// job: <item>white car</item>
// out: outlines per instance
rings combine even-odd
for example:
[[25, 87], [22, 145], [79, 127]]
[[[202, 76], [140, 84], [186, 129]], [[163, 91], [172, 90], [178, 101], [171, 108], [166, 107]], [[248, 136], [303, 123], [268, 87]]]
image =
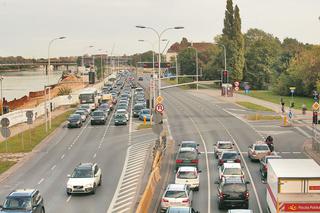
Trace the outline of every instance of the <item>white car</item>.
[[223, 163], [223, 165], [219, 167], [219, 177], [220, 181], [223, 177], [239, 177], [244, 178], [244, 173], [243, 171], [240, 163]]
[[176, 174], [175, 180], [175, 184], [185, 184], [189, 186], [189, 188], [193, 189], [197, 191], [199, 190], [199, 182], [200, 184], [199, 177], [199, 172], [196, 167], [188, 166], [182, 166], [181, 168], [180, 166]]
[[262, 141], [257, 141], [257, 142], [253, 144], [248, 147], [248, 156], [252, 161], [255, 160], [260, 160], [264, 157], [268, 155], [271, 155], [271, 152], [267, 144]]
[[219, 157], [223, 151], [233, 151], [234, 149], [234, 144], [230, 141], [218, 141], [214, 146], [214, 151], [216, 158], [220, 158]]
[[116, 112], [116, 114], [125, 114], [125, 116], [128, 122], [129, 120], [129, 114], [127, 110], [123, 109], [118, 109]]
[[167, 208], [174, 206], [176, 207], [179, 206], [191, 207], [192, 205], [192, 200], [193, 194], [192, 190], [190, 190], [188, 186], [184, 184], [169, 184], [167, 187], [161, 200], [161, 210], [162, 212], [167, 210]]
[[249, 209], [232, 209], [227, 211], [229, 212], [227, 213], [253, 213], [253, 211]]
[[74, 170], [72, 174], [73, 175], [68, 175], [67, 187], [66, 191], [68, 195], [75, 193], [90, 193], [94, 194], [96, 190], [97, 187], [101, 185], [102, 179], [102, 174], [101, 169], [96, 165], [98, 164], [90, 163], [80, 163]]

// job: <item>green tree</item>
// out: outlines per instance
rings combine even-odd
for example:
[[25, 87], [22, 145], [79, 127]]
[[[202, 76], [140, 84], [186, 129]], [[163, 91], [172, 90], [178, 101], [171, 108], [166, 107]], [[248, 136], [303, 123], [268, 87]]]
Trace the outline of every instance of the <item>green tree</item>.
[[195, 50], [191, 48], [187, 48], [183, 50], [178, 54], [177, 58], [181, 75], [194, 75], [195, 73], [196, 67], [196, 63]]

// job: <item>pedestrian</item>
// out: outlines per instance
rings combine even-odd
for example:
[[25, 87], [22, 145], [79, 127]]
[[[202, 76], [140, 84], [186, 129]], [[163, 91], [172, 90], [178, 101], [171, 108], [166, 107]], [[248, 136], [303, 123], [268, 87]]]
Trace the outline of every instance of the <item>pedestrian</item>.
[[282, 97], [281, 98], [280, 102], [281, 104], [281, 110], [283, 114], [285, 112], [284, 107], [285, 103]]
[[307, 108], [305, 104], [302, 104], [302, 114], [305, 115], [306, 113]]

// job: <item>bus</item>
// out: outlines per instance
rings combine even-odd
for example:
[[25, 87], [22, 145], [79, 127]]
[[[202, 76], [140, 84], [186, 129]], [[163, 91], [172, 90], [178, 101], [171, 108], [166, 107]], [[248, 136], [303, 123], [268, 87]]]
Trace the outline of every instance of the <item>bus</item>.
[[97, 89], [93, 88], [87, 88], [83, 90], [82, 90], [79, 95], [79, 100], [80, 104], [89, 104], [91, 110], [95, 110], [99, 105], [99, 98]]

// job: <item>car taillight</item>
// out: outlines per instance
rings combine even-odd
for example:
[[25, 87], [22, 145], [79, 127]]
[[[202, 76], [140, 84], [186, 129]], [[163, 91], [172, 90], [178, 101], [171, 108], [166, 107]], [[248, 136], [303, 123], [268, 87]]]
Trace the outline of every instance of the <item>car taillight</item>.
[[264, 165], [263, 168], [264, 171], [267, 171], [267, 165]]
[[198, 163], [198, 162], [197, 158], [196, 160], [191, 160], [191, 163]]
[[244, 196], [247, 200], [249, 197], [249, 192], [247, 190], [244, 194]]
[[176, 163], [183, 163], [183, 160], [178, 159], [177, 158]]
[[256, 152], [254, 151], [251, 153], [254, 155], [256, 155]]
[[163, 198], [162, 197], [162, 202], [169, 202], [167, 199]]
[[221, 191], [219, 194], [219, 199], [223, 199], [224, 197], [224, 195]]
[[237, 163], [240, 163], [242, 161], [239, 159], [235, 159], [236, 164]]
[[271, 152], [269, 150], [268, 155], [271, 155]]
[[224, 162], [224, 160], [220, 159], [219, 162], [219, 164], [223, 164]]
[[185, 203], [189, 203], [190, 200], [188, 199], [186, 199], [181, 202]]

